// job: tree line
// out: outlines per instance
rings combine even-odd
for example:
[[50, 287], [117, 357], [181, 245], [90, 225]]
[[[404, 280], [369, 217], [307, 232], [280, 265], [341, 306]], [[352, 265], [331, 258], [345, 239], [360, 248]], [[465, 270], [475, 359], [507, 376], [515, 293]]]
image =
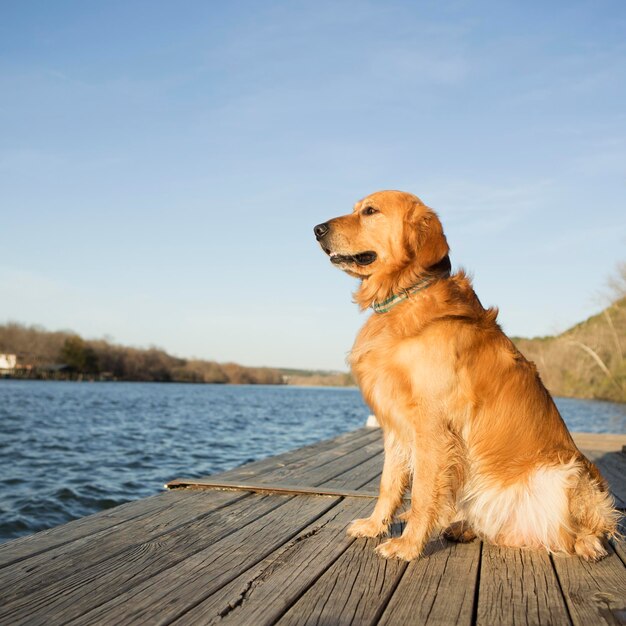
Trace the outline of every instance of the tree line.
[[67, 331], [48, 331], [38, 326], [28, 326], [17, 323], [0, 324], [0, 353], [16, 354], [18, 358], [15, 376], [34, 378], [77, 379], [171, 382], [242, 384], [283, 384], [283, 377], [280, 369], [261, 367], [248, 367], [233, 363], [221, 363], [206, 360], [177, 358], [158, 348], [142, 349], [119, 345], [103, 339], [88, 340], [75, 333]]

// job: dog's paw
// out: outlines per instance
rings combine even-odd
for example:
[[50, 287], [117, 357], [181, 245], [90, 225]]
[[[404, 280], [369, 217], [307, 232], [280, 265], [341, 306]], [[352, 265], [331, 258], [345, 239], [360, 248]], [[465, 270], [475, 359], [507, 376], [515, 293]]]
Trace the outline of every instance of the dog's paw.
[[468, 543], [472, 541], [476, 538], [476, 534], [469, 526], [462, 522], [455, 522], [443, 531], [443, 536], [448, 540], [461, 543]]
[[574, 549], [576, 554], [589, 561], [597, 561], [607, 556], [608, 553], [602, 543], [601, 539], [592, 535], [585, 535], [587, 536], [578, 537], [575, 542]]
[[418, 546], [408, 541], [402, 537], [398, 537], [384, 542], [377, 546], [375, 550], [378, 555], [386, 559], [391, 559], [393, 558], [408, 561], [410, 561], [420, 556], [421, 551]]
[[348, 535], [355, 537], [376, 537], [385, 534], [388, 528], [386, 524], [382, 524], [370, 518], [361, 518], [353, 521], [350, 525], [347, 530]]

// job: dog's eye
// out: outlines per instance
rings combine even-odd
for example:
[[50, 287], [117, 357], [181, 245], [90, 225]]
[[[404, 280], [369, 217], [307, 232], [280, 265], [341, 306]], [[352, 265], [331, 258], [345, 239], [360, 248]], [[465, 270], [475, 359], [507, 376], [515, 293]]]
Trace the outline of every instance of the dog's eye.
[[372, 215], [379, 212], [378, 210], [373, 207], [369, 206], [365, 208], [361, 211], [361, 215], [367, 216]]

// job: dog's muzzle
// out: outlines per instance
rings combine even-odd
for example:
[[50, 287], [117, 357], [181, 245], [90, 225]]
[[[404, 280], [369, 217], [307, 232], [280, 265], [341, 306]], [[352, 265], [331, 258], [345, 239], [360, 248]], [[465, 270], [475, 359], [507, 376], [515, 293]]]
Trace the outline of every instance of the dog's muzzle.
[[371, 264], [376, 260], [377, 256], [376, 252], [372, 251], [366, 251], [352, 255], [340, 254], [331, 250], [331, 247], [328, 243], [324, 244], [323, 239], [330, 233], [330, 227], [328, 222], [317, 225], [313, 228], [316, 239], [320, 244], [325, 253], [329, 256], [332, 263], [336, 265], [354, 264], [364, 266]]

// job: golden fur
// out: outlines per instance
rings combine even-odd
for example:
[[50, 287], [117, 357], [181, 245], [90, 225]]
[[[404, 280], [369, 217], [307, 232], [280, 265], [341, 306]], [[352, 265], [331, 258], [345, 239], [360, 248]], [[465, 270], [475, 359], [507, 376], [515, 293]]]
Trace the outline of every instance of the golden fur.
[[[347, 532], [356, 537], [372, 537], [385, 534], [407, 487], [411, 485], [411, 508], [403, 516], [407, 524], [401, 537], [389, 539], [376, 548], [380, 556], [410, 560], [419, 556], [432, 533], [445, 528], [446, 537], [470, 541], [476, 534], [497, 545], [536, 548], [595, 559], [605, 556], [604, 537], [616, 533], [618, 514], [599, 470], [577, 449], [551, 397], [540, 380], [534, 364], [526, 360], [496, 323], [497, 309], [482, 307], [464, 271], [451, 275], [434, 275], [434, 282], [382, 314], [372, 314], [358, 334], [349, 359], [356, 380], [383, 429], [385, 456], [379, 497], [371, 517], [354, 521]], [[337, 266], [362, 280], [354, 298], [362, 309], [411, 287], [443, 261], [447, 263], [448, 245], [437, 215], [412, 194], [382, 190], [356, 203], [353, 213], [336, 218], [315, 228], [319, 243]]]

